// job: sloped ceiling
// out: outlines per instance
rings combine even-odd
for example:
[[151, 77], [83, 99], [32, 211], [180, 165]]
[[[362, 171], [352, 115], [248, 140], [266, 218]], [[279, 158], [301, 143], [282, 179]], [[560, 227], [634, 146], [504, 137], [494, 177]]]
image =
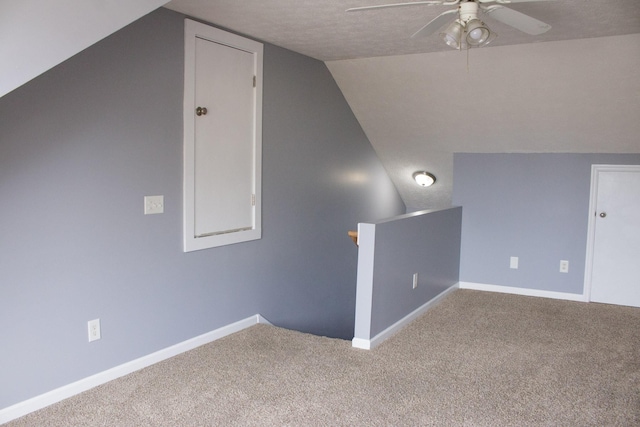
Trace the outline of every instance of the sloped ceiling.
[[[450, 6], [414, 6], [363, 12], [345, 13], [346, 8], [390, 3], [384, 0], [173, 0], [166, 7], [252, 37], [325, 61], [407, 205], [409, 210], [447, 206], [451, 203], [453, 152], [640, 152], [640, 81], [635, 75], [640, 66], [640, 0], [561, 0], [511, 4], [512, 8], [552, 25], [550, 32], [533, 37], [486, 17], [486, 23], [500, 35], [490, 46], [465, 52], [452, 51], [435, 35], [429, 38], [411, 39], [413, 33]], [[438, 181], [432, 188], [421, 188], [410, 179], [413, 172], [426, 169], [436, 174]]]
[[39, 0], [1, 0], [0, 8], [0, 98], [6, 94], [98, 41], [159, 7], [168, 0], [117, 0], [103, 1], [69, 0], [44, 1]]
[[[445, 206], [450, 203], [453, 181], [452, 170], [453, 152], [640, 152], [640, 84], [635, 71], [640, 69], [640, 34], [471, 50], [468, 55], [457, 51], [351, 60], [334, 61], [327, 64], [410, 209]], [[413, 171], [427, 169], [440, 179], [432, 188], [421, 188], [411, 181]]]

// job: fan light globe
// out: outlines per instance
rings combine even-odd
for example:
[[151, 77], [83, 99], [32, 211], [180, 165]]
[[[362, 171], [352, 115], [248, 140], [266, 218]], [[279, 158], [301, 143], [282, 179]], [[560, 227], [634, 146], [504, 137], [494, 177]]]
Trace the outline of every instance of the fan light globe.
[[471, 19], [466, 25], [466, 42], [471, 46], [482, 46], [488, 43], [491, 33], [487, 26], [483, 22], [478, 19]]
[[417, 184], [423, 187], [428, 187], [434, 184], [436, 180], [435, 176], [425, 171], [414, 172], [413, 177]]
[[443, 34], [443, 39], [448, 46], [449, 44], [449, 46], [457, 49], [459, 45], [458, 41], [452, 36], [452, 35], [444, 33], [446, 34]]
[[456, 20], [450, 24], [444, 32], [440, 33], [441, 37], [447, 45], [455, 49], [460, 49], [460, 42], [463, 29], [462, 25]]
[[481, 40], [483, 36], [483, 32], [481, 29], [477, 28], [476, 28], [469, 33], [469, 36], [474, 40]]

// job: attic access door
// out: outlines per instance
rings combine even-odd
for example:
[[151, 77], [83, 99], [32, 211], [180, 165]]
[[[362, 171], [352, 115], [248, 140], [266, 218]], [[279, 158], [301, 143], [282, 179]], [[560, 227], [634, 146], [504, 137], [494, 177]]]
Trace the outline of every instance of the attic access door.
[[195, 250], [258, 239], [261, 235], [260, 227], [261, 91], [261, 72], [262, 44], [189, 20], [186, 20], [185, 57], [185, 162], [184, 239], [185, 251]]

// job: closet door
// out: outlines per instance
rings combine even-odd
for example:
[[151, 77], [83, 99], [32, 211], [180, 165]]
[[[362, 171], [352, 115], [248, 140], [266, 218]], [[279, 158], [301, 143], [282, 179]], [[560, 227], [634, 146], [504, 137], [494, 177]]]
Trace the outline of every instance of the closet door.
[[640, 307], [640, 264], [637, 257], [640, 252], [640, 182], [640, 166], [594, 165], [593, 169], [591, 226], [592, 230], [592, 256], [588, 262], [591, 266], [591, 278], [590, 301]]
[[185, 62], [185, 227], [184, 231], [185, 251], [195, 250], [252, 240], [260, 238], [260, 197], [261, 73], [262, 45], [258, 43], [192, 21], [186, 20]]

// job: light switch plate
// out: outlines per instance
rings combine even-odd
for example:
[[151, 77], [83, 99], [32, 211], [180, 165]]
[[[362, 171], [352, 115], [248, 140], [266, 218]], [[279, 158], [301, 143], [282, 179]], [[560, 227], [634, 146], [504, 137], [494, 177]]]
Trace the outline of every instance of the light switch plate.
[[164, 209], [164, 198], [162, 194], [157, 196], [144, 196], [144, 215], [153, 214], [158, 214], [163, 213]]

